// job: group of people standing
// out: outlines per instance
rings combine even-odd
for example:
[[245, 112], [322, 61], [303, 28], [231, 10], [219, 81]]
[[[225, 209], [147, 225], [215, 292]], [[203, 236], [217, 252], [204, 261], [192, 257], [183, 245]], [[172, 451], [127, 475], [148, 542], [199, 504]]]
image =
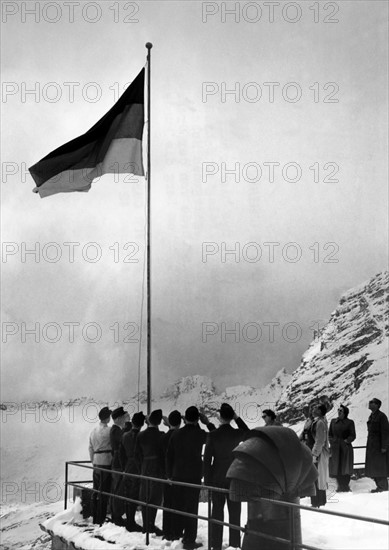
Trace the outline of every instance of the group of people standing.
[[[94, 468], [92, 509], [94, 523], [101, 524], [105, 521], [109, 502], [109, 495], [103, 493], [111, 493], [110, 508], [112, 521], [118, 525], [124, 525], [128, 531], [140, 531], [154, 533], [170, 541], [182, 539], [184, 550], [194, 550], [202, 545], [196, 541], [198, 508], [200, 493], [200, 486], [203, 478], [205, 485], [221, 489], [229, 489], [227, 472], [233, 460], [233, 451], [251, 430], [228, 403], [223, 403], [218, 411], [220, 425], [217, 429], [195, 406], [188, 407], [183, 416], [176, 410], [165, 417], [161, 409], [155, 410], [147, 417], [140, 411], [131, 417], [121, 406], [113, 411], [106, 407], [99, 411], [100, 424], [90, 434], [89, 449], [91, 463], [102, 470]], [[331, 408], [329, 401], [324, 397], [302, 408], [306, 420], [299, 440], [310, 448], [317, 471], [316, 495], [311, 497], [312, 506], [319, 507], [326, 504], [326, 492], [330, 475], [338, 480], [338, 492], [350, 492], [350, 478], [353, 471], [353, 442], [356, 437], [355, 424], [348, 416], [350, 411], [346, 405], [339, 405], [337, 418], [333, 418], [329, 425], [326, 416]], [[380, 411], [381, 401], [375, 397], [369, 403], [371, 414], [368, 421], [365, 474], [375, 480], [376, 487], [372, 492], [388, 491], [389, 457], [389, 424], [386, 415]], [[240, 547], [240, 525], [241, 503], [230, 499], [228, 492], [214, 490], [212, 494], [212, 519], [224, 521], [224, 508], [227, 503], [231, 527], [229, 531], [229, 545], [234, 548]], [[223, 526], [213, 522], [211, 546], [213, 550], [222, 550]], [[261, 411], [265, 426], [282, 426], [271, 409]], [[156, 512], [164, 504], [162, 530], [155, 525]], [[148, 506], [142, 504], [142, 526], [136, 523], [135, 515], [140, 502], [147, 502]], [[149, 477], [149, 479], [122, 475], [122, 472]], [[167, 432], [159, 430], [162, 423], [169, 428]], [[116, 497], [126, 497], [136, 502], [130, 502]], [[199, 422], [206, 426], [208, 432], [200, 427]], [[237, 424], [237, 429], [231, 426], [232, 420]], [[113, 426], [107, 426], [112, 416]], [[142, 430], [146, 421], [148, 427]]]
[[[326, 415], [330, 408], [330, 403], [323, 398], [322, 402], [314, 402], [302, 409], [306, 420], [300, 438], [311, 450], [319, 475], [316, 485], [316, 495], [311, 498], [312, 507], [319, 507], [326, 504], [326, 490], [328, 486], [329, 477], [337, 478], [337, 492], [349, 492], [351, 476], [353, 472], [354, 457], [352, 443], [356, 439], [355, 422], [348, 417], [350, 411], [346, 405], [339, 405], [337, 418], [332, 419], [329, 426]], [[377, 487], [370, 492], [374, 493], [388, 490], [389, 460], [389, 424], [386, 415], [379, 410], [382, 404], [379, 399], [375, 398], [368, 403], [371, 414], [367, 422], [368, 436], [366, 448], [365, 475], [374, 479]]]
[[[230, 405], [224, 402], [219, 409], [220, 428], [216, 428], [195, 406], [188, 407], [183, 417], [179, 411], [172, 411], [167, 418], [160, 409], [154, 411], [146, 418], [141, 412], [134, 414], [130, 421], [128, 413], [121, 407], [111, 411], [105, 406], [99, 413], [100, 423], [90, 434], [89, 449], [92, 464], [105, 470], [94, 470], [93, 479], [94, 490], [113, 493], [110, 501], [112, 521], [118, 525], [125, 525], [128, 531], [148, 531], [171, 541], [181, 539], [185, 550], [194, 550], [202, 545], [196, 541], [197, 531], [197, 520], [200, 489], [190, 485], [201, 485], [203, 477], [206, 485], [228, 489], [226, 474], [232, 460], [232, 451], [244, 438], [249, 429], [242, 419], [238, 417]], [[237, 526], [230, 529], [230, 546], [240, 548], [240, 503], [231, 501], [227, 493], [212, 491], [212, 518], [223, 521], [225, 503], [228, 507], [230, 523]], [[106, 518], [108, 506], [108, 496], [95, 491], [92, 506], [94, 523], [102, 524]], [[222, 550], [222, 526], [214, 524], [212, 531], [212, 549]], [[150, 506], [142, 505], [142, 527], [134, 521], [138, 502], [128, 502], [116, 497], [124, 496], [137, 501], [147, 502]], [[167, 510], [163, 511], [162, 531], [155, 524], [157, 509], [162, 504]], [[146, 476], [153, 479], [144, 479], [121, 475], [121, 472]], [[162, 422], [170, 429], [164, 433], [159, 428]], [[230, 426], [233, 420], [237, 423], [237, 429]], [[113, 426], [107, 427], [112, 414]], [[199, 422], [205, 425], [208, 432], [200, 427]], [[192, 516], [179, 514], [174, 512], [183, 512]], [[141, 431], [146, 420], [147, 428]], [[205, 444], [204, 461], [202, 453]], [[158, 479], [168, 481], [162, 483]]]

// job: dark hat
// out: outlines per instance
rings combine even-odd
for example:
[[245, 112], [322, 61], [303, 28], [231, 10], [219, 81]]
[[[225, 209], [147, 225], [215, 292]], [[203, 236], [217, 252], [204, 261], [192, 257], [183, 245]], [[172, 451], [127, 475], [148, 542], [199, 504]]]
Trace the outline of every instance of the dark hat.
[[158, 409], [153, 411], [152, 411], [150, 415], [149, 416], [149, 421], [151, 424], [158, 425], [161, 423], [163, 414], [162, 411], [162, 409]]
[[137, 412], [139, 413], [135, 413], [132, 418], [132, 424], [137, 427], [141, 428], [144, 424], [145, 420], [145, 416], [143, 412]]
[[117, 408], [112, 412], [112, 419], [115, 420], [115, 419], [120, 417], [126, 414], [126, 410], [125, 412], [122, 406]]
[[199, 411], [197, 407], [195, 406], [191, 406], [187, 408], [185, 412], [185, 419], [190, 422], [197, 422], [199, 419]]
[[168, 419], [169, 425], [174, 427], [180, 425], [181, 421], [181, 414], [178, 410], [174, 410], [169, 414]]
[[234, 413], [235, 415], [234, 409], [227, 403], [222, 403], [222, 404], [218, 412], [219, 412], [222, 419], [227, 420], [232, 420], [234, 417]]
[[377, 398], [374, 398], [369, 401], [374, 403], [379, 407], [381, 407], [382, 401]]
[[100, 420], [105, 420], [111, 416], [112, 412], [108, 407], [104, 407], [99, 411], [98, 415]]

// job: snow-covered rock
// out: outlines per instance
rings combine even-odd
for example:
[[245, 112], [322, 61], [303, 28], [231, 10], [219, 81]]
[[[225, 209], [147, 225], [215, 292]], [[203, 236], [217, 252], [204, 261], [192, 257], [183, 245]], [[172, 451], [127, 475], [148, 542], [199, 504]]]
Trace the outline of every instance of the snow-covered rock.
[[370, 280], [350, 290], [341, 296], [338, 307], [332, 313], [326, 325], [316, 337], [304, 354], [300, 366], [294, 371], [291, 381], [283, 391], [277, 404], [277, 410], [284, 420], [293, 424], [302, 418], [302, 406], [318, 396], [327, 395], [330, 400], [338, 404], [342, 403], [350, 407], [350, 416], [357, 422], [357, 432], [361, 437], [361, 445], [365, 442], [366, 429], [365, 425], [369, 412], [366, 405], [371, 397], [378, 397], [383, 402], [382, 409], [388, 413], [388, 301], [389, 273], [385, 271], [377, 275]]
[[213, 382], [209, 377], [197, 375], [193, 375], [184, 377], [169, 385], [161, 396], [161, 398], [165, 399], [174, 404], [183, 396], [189, 394], [191, 400], [197, 403], [201, 402], [204, 399], [210, 398], [215, 394], [215, 390]]

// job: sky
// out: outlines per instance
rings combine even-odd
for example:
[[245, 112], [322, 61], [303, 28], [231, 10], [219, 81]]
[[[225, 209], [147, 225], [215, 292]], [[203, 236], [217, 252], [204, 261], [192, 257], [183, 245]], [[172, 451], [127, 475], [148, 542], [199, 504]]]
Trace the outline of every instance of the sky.
[[342, 293], [387, 268], [387, 5], [384, 1], [292, 2], [112, 2], [2, 2], [2, 256], [2, 400], [59, 399], [80, 396], [122, 400], [145, 388], [145, 180], [140, 177], [106, 175], [94, 183], [90, 192], [62, 194], [42, 199], [32, 192], [34, 182], [26, 169], [57, 147], [87, 131], [109, 109], [146, 62], [146, 42], [152, 42], [151, 112], [152, 390], [156, 396], [179, 377], [195, 374], [211, 376], [218, 390], [238, 384], [265, 386], [281, 367], [292, 373], [313, 338], [313, 330], [326, 324]]

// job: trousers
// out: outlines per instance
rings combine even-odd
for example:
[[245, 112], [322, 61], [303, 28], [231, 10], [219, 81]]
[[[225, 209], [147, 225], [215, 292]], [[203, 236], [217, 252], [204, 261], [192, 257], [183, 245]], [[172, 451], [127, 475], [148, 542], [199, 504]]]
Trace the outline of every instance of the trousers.
[[[173, 485], [172, 494], [172, 507], [178, 511], [181, 511], [197, 515], [198, 513], [198, 508], [200, 489], [190, 487], [178, 486]], [[175, 523], [173, 526], [173, 538], [178, 539], [182, 536], [183, 543], [194, 543], [196, 539], [197, 533], [198, 522], [197, 518], [192, 518], [177, 514], [175, 518]], [[197, 479], [196, 481], [192, 481], [192, 483], [200, 483]]]
[[[231, 501], [228, 494], [215, 491], [212, 494], [212, 518], [217, 520], [224, 521], [224, 508], [226, 501], [227, 504], [229, 519], [228, 523], [240, 526], [241, 502]], [[223, 525], [212, 524], [212, 547], [216, 549], [221, 549], [223, 536]], [[240, 529], [229, 528], [229, 545], [235, 548], [240, 547]]]
[[[106, 517], [107, 511], [108, 506], [109, 496], [93, 492], [92, 499], [92, 509], [93, 523], [100, 525], [104, 523]], [[111, 484], [111, 473], [93, 469], [93, 488], [99, 491], [110, 492]], [[110, 468], [110, 466], [101, 466], [105, 468]]]

